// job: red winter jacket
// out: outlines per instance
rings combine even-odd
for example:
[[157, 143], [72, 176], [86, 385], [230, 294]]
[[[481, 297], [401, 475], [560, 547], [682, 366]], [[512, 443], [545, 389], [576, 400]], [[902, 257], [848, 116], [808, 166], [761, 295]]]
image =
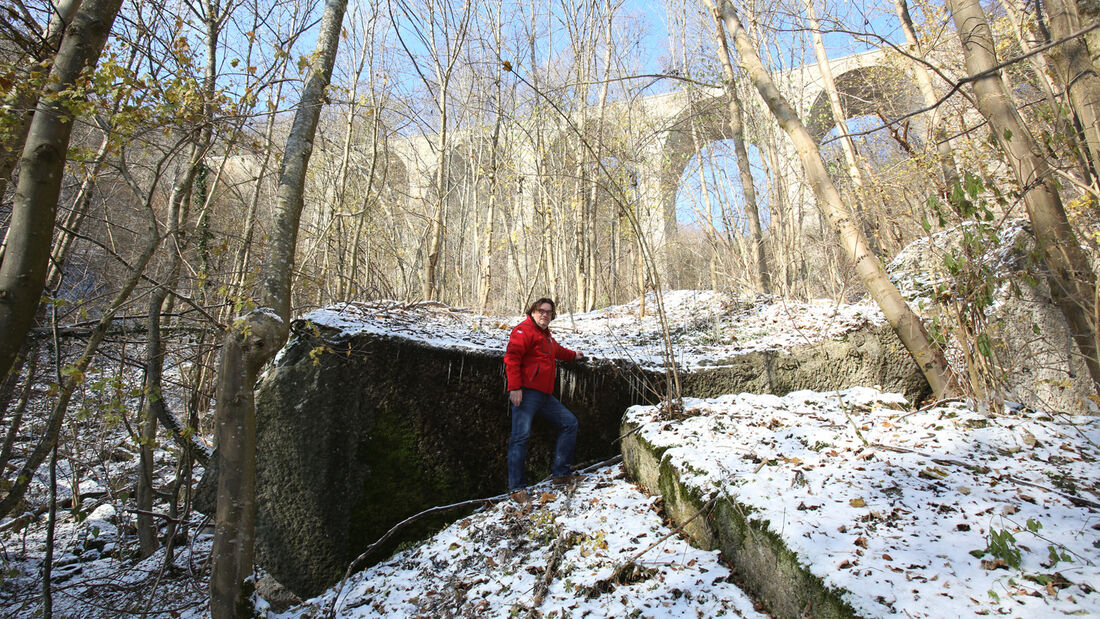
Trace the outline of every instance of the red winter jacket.
[[540, 328], [529, 315], [525, 320], [512, 330], [504, 357], [508, 391], [528, 388], [547, 393], [552, 393], [555, 385], [556, 369], [555, 360], [572, 361], [577, 353], [558, 344], [553, 338], [549, 331]]

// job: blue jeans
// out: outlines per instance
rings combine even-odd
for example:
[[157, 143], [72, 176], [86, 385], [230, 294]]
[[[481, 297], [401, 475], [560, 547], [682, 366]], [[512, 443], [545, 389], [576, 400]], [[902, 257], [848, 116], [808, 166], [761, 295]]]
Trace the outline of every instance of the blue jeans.
[[511, 436], [508, 447], [508, 482], [510, 491], [526, 487], [526, 476], [525, 465], [530, 428], [535, 415], [540, 415], [559, 428], [551, 474], [555, 477], [569, 475], [571, 471], [578, 426], [577, 418], [552, 395], [524, 387], [522, 400], [520, 406], [511, 406], [512, 412]]

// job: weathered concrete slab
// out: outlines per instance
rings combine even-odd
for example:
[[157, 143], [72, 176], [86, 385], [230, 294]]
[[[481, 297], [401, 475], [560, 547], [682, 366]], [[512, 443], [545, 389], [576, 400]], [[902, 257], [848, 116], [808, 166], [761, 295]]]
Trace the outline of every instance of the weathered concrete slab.
[[823, 619], [851, 618], [858, 616], [852, 608], [840, 598], [840, 592], [831, 589], [799, 563], [798, 557], [770, 530], [767, 523], [754, 518], [752, 507], [740, 503], [726, 495], [710, 500], [702, 497], [697, 489], [681, 483], [681, 471], [662, 455], [667, 448], [658, 448], [646, 441], [636, 431], [639, 426], [628, 421], [623, 426], [623, 464], [631, 478], [652, 494], [659, 494], [663, 499], [664, 510], [673, 521], [684, 526], [684, 531], [699, 548], [720, 550], [724, 559], [736, 570], [740, 585], [756, 599], [763, 600], [769, 611], [782, 618], [813, 617]]
[[[426, 508], [501, 493], [505, 490], [505, 447], [511, 427], [503, 371], [503, 340], [480, 347], [446, 345], [409, 334], [340, 328], [298, 320], [290, 343], [258, 387], [257, 559], [279, 581], [299, 595], [310, 596], [339, 580], [352, 560], [399, 521]], [[835, 389], [873, 383], [918, 398], [928, 391], [923, 379], [888, 327], [871, 326], [840, 337], [782, 351], [758, 351], [725, 359], [681, 376], [684, 395], [703, 397], [740, 391], [782, 393], [797, 389]], [[622, 413], [633, 404], [653, 402], [668, 392], [666, 375], [621, 360], [591, 359], [559, 366], [559, 397], [581, 420], [576, 462], [601, 460], [618, 453]], [[548, 473], [553, 433], [548, 426], [536, 423], [528, 464], [532, 481]]]

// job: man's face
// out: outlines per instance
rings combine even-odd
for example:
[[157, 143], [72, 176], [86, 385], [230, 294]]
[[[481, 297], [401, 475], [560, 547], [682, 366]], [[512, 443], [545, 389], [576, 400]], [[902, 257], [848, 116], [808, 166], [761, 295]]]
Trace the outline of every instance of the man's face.
[[553, 306], [548, 303], [543, 303], [531, 314], [537, 324], [543, 329], [547, 328], [552, 319], [553, 311]]

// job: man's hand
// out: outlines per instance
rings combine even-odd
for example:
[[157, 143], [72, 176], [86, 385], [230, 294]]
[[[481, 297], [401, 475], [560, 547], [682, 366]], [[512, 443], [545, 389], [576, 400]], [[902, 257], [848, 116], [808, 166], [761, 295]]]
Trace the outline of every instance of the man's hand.
[[575, 361], [579, 361], [584, 359], [585, 355], [581, 352], [576, 350], [575, 355]]
[[509, 392], [509, 400], [512, 405], [517, 406], [521, 405], [523, 394], [522, 390], [513, 390]]

